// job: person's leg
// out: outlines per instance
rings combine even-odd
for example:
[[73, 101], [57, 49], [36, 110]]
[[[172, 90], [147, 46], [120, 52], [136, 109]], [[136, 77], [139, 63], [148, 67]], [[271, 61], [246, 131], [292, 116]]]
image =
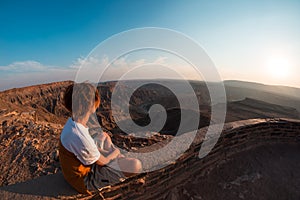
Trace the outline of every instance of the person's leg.
[[87, 189], [91, 191], [96, 190], [100, 188], [104, 187], [108, 185], [112, 185], [119, 182], [123, 181], [125, 177], [124, 173], [114, 168], [113, 168], [106, 166], [100, 166], [96, 164], [93, 164], [91, 170], [85, 178], [84, 180], [86, 185]]
[[142, 171], [142, 164], [140, 160], [133, 158], [127, 158], [123, 157], [125, 158], [118, 158], [118, 162], [120, 169], [124, 174], [127, 177], [138, 174], [139, 173]]

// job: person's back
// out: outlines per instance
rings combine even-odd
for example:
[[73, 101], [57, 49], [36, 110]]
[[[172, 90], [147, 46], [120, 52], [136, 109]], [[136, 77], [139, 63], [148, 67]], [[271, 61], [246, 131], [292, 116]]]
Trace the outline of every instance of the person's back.
[[81, 193], [89, 193], [84, 183], [84, 177], [86, 177], [90, 171], [91, 167], [89, 166], [99, 159], [100, 155], [99, 151], [94, 152], [92, 151], [98, 148], [92, 147], [95, 145], [92, 139], [89, 134], [88, 129], [82, 125], [73, 121], [72, 118], [69, 118], [61, 134], [60, 138], [59, 151], [59, 155], [62, 171], [67, 182], [75, 188], [75, 189]]
[[[67, 89], [64, 98], [65, 107], [72, 113], [72, 117], [68, 119], [61, 133], [59, 144], [59, 158], [63, 174], [67, 182], [79, 192], [84, 193], [91, 194], [90, 190], [96, 190], [107, 185], [116, 183], [125, 177], [123, 172], [121, 170], [129, 171], [137, 174], [141, 169], [141, 164], [139, 160], [132, 158], [124, 158], [120, 153], [119, 149], [112, 147], [112, 151], [107, 154], [101, 154], [101, 149], [99, 150], [89, 132], [87, 125], [90, 115], [94, 113], [100, 104], [100, 97], [96, 88], [88, 83], [80, 83], [78, 84], [70, 85]], [[118, 169], [114, 169], [106, 165], [110, 163], [115, 163]]]

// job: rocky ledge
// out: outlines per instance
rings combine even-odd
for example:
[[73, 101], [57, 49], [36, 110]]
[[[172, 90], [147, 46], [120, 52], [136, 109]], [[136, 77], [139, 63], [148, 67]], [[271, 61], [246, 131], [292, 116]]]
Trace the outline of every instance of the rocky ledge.
[[[263, 193], [262, 189], [258, 195], [263, 194], [260, 199], [267, 199], [273, 197], [277, 199], [281, 197], [277, 194], [283, 194], [288, 199], [300, 199], [300, 179], [299, 174], [300, 159], [298, 155], [300, 150], [300, 121], [288, 119], [250, 119], [226, 124], [222, 133], [217, 143], [209, 154], [203, 158], [199, 159], [199, 151], [204, 140], [207, 128], [199, 129], [189, 149], [184, 152], [174, 149], [168, 149], [169, 139], [144, 148], [147, 151], [159, 148], [166, 148], [165, 154], [159, 157], [160, 161], [155, 160], [147, 157], [141, 159], [147, 171], [149, 171], [127, 179], [123, 182], [102, 189], [94, 192], [93, 196], [87, 196], [76, 193], [63, 179], [61, 173], [54, 174], [45, 176], [25, 182], [7, 186], [1, 188], [0, 192], [2, 197], [6, 199], [81, 199], [178, 199], [182, 198], [187, 199], [203, 199], [203, 197], [210, 199], [217, 197], [216, 195], [227, 194], [212, 190], [214, 187], [206, 187], [205, 184], [216, 185], [227, 191], [230, 198], [239, 199], [247, 199], [252, 192], [251, 184], [261, 181], [258, 185], [269, 188], [276, 183], [276, 192]], [[190, 138], [188, 134], [181, 134], [177, 144], [179, 145]], [[232, 177], [223, 178], [223, 183], [217, 179], [212, 179], [209, 177], [224, 177], [229, 170]], [[165, 167], [156, 169], [158, 163], [166, 163]], [[277, 150], [285, 148], [292, 153], [288, 154]], [[201, 190], [195, 190], [196, 184], [201, 184]], [[283, 176], [286, 177], [285, 182], [280, 182]], [[288, 167], [289, 170], [283, 170], [282, 167]], [[252, 172], [247, 170], [257, 168]], [[176, 159], [176, 162], [167, 162]], [[270, 176], [270, 171], [275, 172]], [[245, 166], [244, 170], [240, 168]]]

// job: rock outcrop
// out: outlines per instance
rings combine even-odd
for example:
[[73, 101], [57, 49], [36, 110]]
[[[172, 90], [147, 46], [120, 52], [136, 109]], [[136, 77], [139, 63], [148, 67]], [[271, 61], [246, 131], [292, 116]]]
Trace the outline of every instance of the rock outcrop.
[[[100, 194], [95, 194], [94, 199], [101, 199], [102, 196], [109, 199], [173, 199], [169, 191], [180, 186], [184, 185], [195, 178], [207, 177], [212, 170], [227, 162], [238, 153], [246, 152], [264, 145], [277, 144], [284, 144], [284, 146], [295, 145], [294, 150], [296, 150], [295, 155], [299, 154], [300, 136], [300, 121], [285, 119], [267, 120], [257, 119], [241, 121], [226, 124], [223, 132], [218, 142], [210, 153], [202, 159], [199, 159], [198, 155], [206, 132], [206, 128], [200, 129], [194, 141], [189, 150], [184, 153], [176, 162], [158, 170], [138, 175], [112, 187], [103, 189]], [[286, 182], [276, 186], [282, 190], [284, 196], [284, 191], [297, 192], [292, 195], [294, 200], [300, 197], [299, 175], [293, 180], [291, 180], [291, 185], [285, 186]], [[242, 181], [252, 181], [265, 174], [251, 174], [237, 179], [233, 184], [237, 185]], [[296, 167], [300, 165], [300, 158], [293, 160], [295, 169], [294, 170], [298, 171], [300, 170]], [[272, 185], [274, 180], [270, 179], [265, 181]], [[184, 196], [184, 192], [177, 195], [177, 199]], [[273, 175], [280, 176], [283, 172], [279, 171]], [[239, 157], [240, 161], [235, 162], [243, 162], [243, 158]], [[276, 161], [276, 158], [265, 158]], [[215, 191], [208, 191], [201, 191], [204, 193]], [[206, 196], [197, 193], [198, 196]], [[212, 184], [218, 184], [217, 181]], [[253, 160], [255, 163], [255, 156]], [[288, 190], [284, 189], [291, 188]]]
[[[299, 189], [299, 170], [300, 160], [298, 156], [299, 152], [300, 134], [300, 121], [287, 119], [273, 119], [269, 120], [257, 119], [241, 121], [226, 124], [223, 132], [218, 142], [210, 153], [205, 157], [200, 160], [198, 156], [207, 128], [200, 129], [190, 148], [185, 152], [173, 163], [168, 164], [166, 167], [137, 175], [127, 179], [123, 182], [108, 187], [102, 188], [100, 192], [95, 191], [93, 196], [79, 195], [66, 184], [60, 174], [43, 177], [24, 183], [9, 186], [0, 188], [2, 197], [21, 197], [25, 199], [52, 198], [73, 199], [75, 198], [88, 199], [180, 199], [184, 198], [191, 199], [214, 198], [223, 196], [226, 199], [245, 199], [249, 197], [265, 199], [281, 194], [290, 199], [298, 199], [300, 196]], [[267, 191], [264, 194], [264, 189], [260, 187], [258, 194], [249, 192], [248, 190], [257, 189], [256, 184], [269, 190], [276, 184], [277, 191], [273, 192]], [[212, 185], [219, 186], [223, 190], [227, 190], [228, 198], [220, 191], [212, 189]], [[294, 176], [289, 174], [293, 172], [285, 171], [279, 167], [285, 166], [286, 162], [291, 164], [288, 168], [294, 172]], [[230, 172], [225, 179], [226, 174], [219, 174], [223, 171], [228, 172]], [[50, 192], [42, 189], [46, 187], [51, 187]], [[276, 180], [286, 180], [282, 184]], [[275, 176], [287, 175], [287, 178]], [[273, 162], [279, 159], [283, 160], [276, 163]], [[37, 186], [36, 190], [29, 186]], [[273, 199], [281, 199], [279, 195]], [[216, 180], [209, 178], [210, 176], [215, 177]], [[40, 186], [36, 185], [42, 183], [46, 185]], [[230, 167], [225, 169], [228, 162]], [[218, 176], [222, 176], [221, 183]], [[206, 187], [205, 184], [210, 184], [210, 187]], [[39, 195], [34, 198], [33, 194]], [[256, 169], [253, 173], [251, 169]], [[266, 166], [272, 169], [264, 168]], [[240, 167], [246, 167], [244, 170]], [[270, 177], [270, 171], [273, 177]], [[66, 188], [63, 191], [62, 186]], [[231, 167], [235, 167], [234, 171]], [[25, 187], [27, 190], [21, 189]], [[266, 195], [263, 197], [258, 195]]]

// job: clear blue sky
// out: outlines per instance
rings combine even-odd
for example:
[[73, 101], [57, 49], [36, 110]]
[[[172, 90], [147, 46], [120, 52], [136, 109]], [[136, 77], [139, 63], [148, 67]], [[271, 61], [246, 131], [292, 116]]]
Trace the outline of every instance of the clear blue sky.
[[[32, 0], [22, 1], [0, 0], [0, 69], [2, 80], [0, 89], [7, 88], [12, 76], [22, 72], [23, 78], [16, 82], [16, 86], [24, 84], [32, 84], [33, 80], [26, 83], [26, 74], [35, 70], [17, 68], [26, 64], [42, 71], [49, 66], [54, 67], [68, 68], [80, 57], [84, 57], [99, 43], [112, 35], [129, 29], [150, 26], [169, 28], [179, 31], [193, 38], [204, 48], [215, 63], [224, 79], [238, 79], [277, 84], [291, 85], [300, 87], [300, 83], [295, 75], [299, 72], [300, 39], [300, 1], [296, 0], [268, 1], [262, 0], [242, 1], [244, 0], [212, 1], [190, 0], [192, 1], [162, 0], [84, 1], [60, 1], [56, 0], [48, 1]], [[281, 77], [275, 73], [273, 79], [266, 79], [261, 75], [267, 66], [269, 62], [271, 68], [280, 62], [289, 76]], [[43, 81], [40, 76], [35, 82]]]

